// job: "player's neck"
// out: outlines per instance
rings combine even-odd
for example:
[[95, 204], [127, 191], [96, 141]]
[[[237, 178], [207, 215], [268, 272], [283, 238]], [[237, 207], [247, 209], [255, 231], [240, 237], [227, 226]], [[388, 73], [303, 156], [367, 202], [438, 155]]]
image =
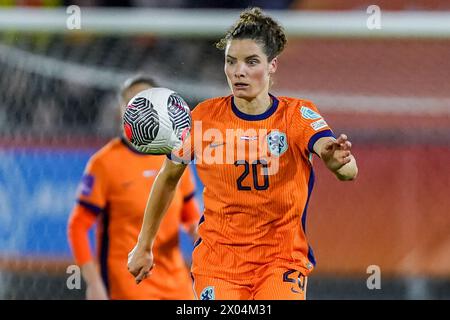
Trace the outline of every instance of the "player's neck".
[[266, 110], [270, 108], [273, 102], [271, 97], [267, 93], [260, 96], [258, 96], [251, 100], [247, 100], [242, 98], [234, 97], [234, 102], [238, 110], [245, 114], [252, 115], [256, 115], [263, 114]]

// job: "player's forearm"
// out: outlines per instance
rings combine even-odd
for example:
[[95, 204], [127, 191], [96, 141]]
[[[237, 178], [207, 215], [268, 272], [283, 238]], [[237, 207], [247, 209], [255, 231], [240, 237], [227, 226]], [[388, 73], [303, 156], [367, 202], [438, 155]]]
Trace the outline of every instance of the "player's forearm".
[[97, 218], [95, 213], [86, 207], [79, 204], [76, 204], [71, 212], [67, 228], [67, 234], [69, 245], [76, 263], [81, 266], [88, 262], [94, 260], [90, 246], [89, 237], [89, 231], [95, 223]]
[[81, 266], [82, 274], [85, 280], [87, 285], [86, 290], [86, 299], [91, 300], [108, 300], [108, 295], [107, 290], [99, 271], [95, 262], [91, 260], [91, 261], [87, 262]]
[[96, 265], [94, 261], [90, 261], [85, 263], [81, 266], [81, 272], [84, 279], [88, 285], [92, 285], [103, 281]]
[[335, 172], [336, 177], [340, 180], [344, 181], [353, 180], [356, 178], [358, 171], [356, 160], [353, 155], [350, 155], [351, 161], [346, 164], [337, 170]]
[[159, 227], [163, 217], [173, 198], [175, 193], [178, 181], [180, 177], [178, 174], [173, 175], [163, 169], [160, 172], [155, 180], [148, 199], [146, 207], [142, 226], [138, 241], [140, 245], [149, 250], [151, 249]]

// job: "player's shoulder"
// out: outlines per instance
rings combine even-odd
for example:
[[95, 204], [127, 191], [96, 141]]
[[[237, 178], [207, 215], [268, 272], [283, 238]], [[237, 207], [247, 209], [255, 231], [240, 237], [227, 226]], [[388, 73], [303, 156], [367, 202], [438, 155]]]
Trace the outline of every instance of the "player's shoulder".
[[227, 95], [229, 96], [214, 97], [214, 98], [207, 99], [199, 103], [194, 110], [198, 109], [202, 109], [206, 107], [212, 107], [210, 106], [216, 107], [225, 104], [229, 103], [230, 99], [231, 99], [231, 95]]
[[295, 117], [297, 115], [301, 116], [303, 114], [309, 110], [313, 111], [317, 111], [317, 109], [315, 105], [311, 100], [301, 98], [282, 96], [277, 97], [278, 101], [279, 99], [279, 104], [287, 114], [288, 114], [289, 118]]
[[196, 117], [200, 117], [205, 114], [209, 114], [213, 111], [216, 111], [220, 109], [229, 105], [230, 103], [231, 95], [228, 96], [216, 97], [205, 100], [201, 102], [193, 109], [193, 113]]
[[96, 166], [100, 165], [102, 166], [108, 164], [115, 155], [123, 149], [123, 143], [120, 138], [113, 138], [102, 147], [98, 150], [90, 157], [89, 162], [90, 166]]
[[282, 96], [277, 97], [278, 101], [279, 99], [280, 104], [282, 104], [288, 107], [288, 108], [301, 107], [301, 106], [314, 107], [315, 105], [312, 101], [307, 99], [294, 97]]

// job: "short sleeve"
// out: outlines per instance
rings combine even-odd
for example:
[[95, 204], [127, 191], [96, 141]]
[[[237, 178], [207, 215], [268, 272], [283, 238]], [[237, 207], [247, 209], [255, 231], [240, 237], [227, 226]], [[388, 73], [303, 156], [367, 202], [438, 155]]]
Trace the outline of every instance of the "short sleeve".
[[106, 205], [107, 199], [107, 184], [108, 182], [106, 172], [103, 167], [101, 163], [96, 157], [91, 158], [86, 167], [83, 175], [79, 184], [77, 192], [77, 199], [80, 204], [86, 207], [92, 211], [98, 213], [104, 209]]
[[311, 102], [302, 100], [300, 104], [296, 108], [292, 117], [292, 122], [290, 128], [295, 141], [303, 152], [315, 153], [313, 147], [316, 141], [323, 137], [335, 137], [331, 129], [315, 105]]

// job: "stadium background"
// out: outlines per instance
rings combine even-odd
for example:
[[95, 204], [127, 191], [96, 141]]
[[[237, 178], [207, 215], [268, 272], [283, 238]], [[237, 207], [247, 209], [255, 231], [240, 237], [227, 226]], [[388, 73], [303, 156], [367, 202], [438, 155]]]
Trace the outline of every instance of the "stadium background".
[[[287, 94], [314, 100], [336, 133], [346, 132], [352, 140], [360, 171], [357, 182], [340, 183], [316, 160], [316, 183], [308, 212], [307, 233], [319, 264], [309, 280], [308, 298], [314, 299], [450, 299], [450, 293], [450, 160], [450, 35], [393, 37], [354, 36], [350, 34], [338, 36], [289, 36], [289, 44], [282, 56], [272, 92], [278, 95]], [[84, 1], [0, 1], [0, 90], [0, 299], [82, 299], [84, 294], [84, 282], [81, 290], [68, 290], [66, 269], [72, 262], [66, 238], [66, 222], [72, 206], [79, 179], [88, 157], [117, 132], [114, 121], [117, 98], [115, 89], [129, 75], [139, 72], [153, 76], [164, 86], [176, 89], [193, 106], [202, 99], [228, 93], [223, 72], [223, 53], [214, 48], [215, 35], [198, 37], [184, 35], [93, 33], [73, 30], [43, 31], [38, 26], [31, 30], [16, 30], [2, 22], [8, 11], [19, 6], [64, 8], [71, 4], [80, 4], [83, 24], [83, 10], [89, 6], [161, 7], [184, 10], [212, 6], [222, 10], [256, 4], [264, 8], [298, 12], [309, 10], [326, 15], [329, 9], [342, 13], [359, 11], [365, 16], [367, 5], [378, 4], [382, 10], [409, 13], [439, 12], [450, 14], [450, 1], [361, 1], [311, 1]], [[381, 271], [381, 290], [369, 290], [366, 285], [370, 265], [379, 266]], [[180, 234], [183, 250], [188, 259], [192, 247], [185, 235]]]

